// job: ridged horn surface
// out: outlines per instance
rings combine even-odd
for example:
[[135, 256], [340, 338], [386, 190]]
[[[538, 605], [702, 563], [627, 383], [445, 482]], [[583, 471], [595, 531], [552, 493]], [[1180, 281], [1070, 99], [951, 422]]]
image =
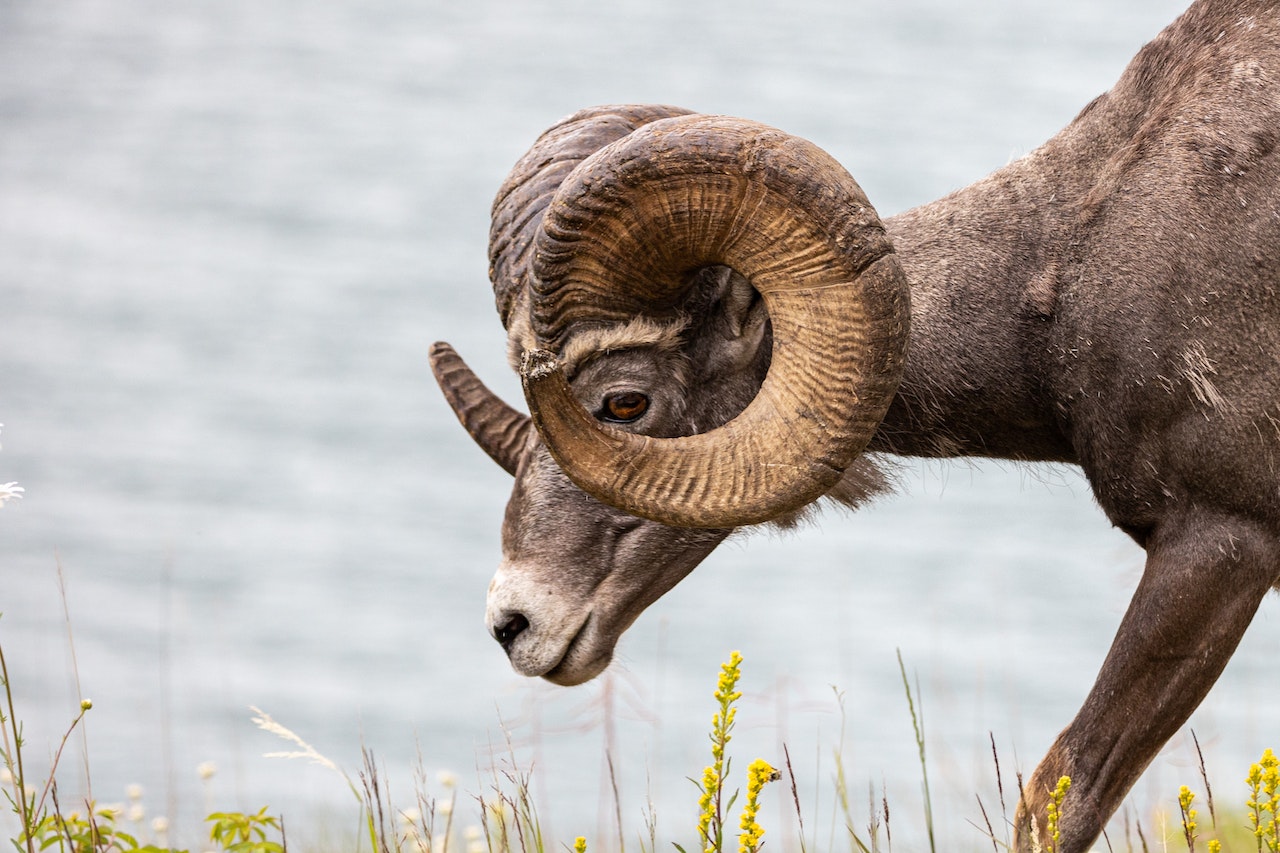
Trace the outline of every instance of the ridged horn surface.
[[492, 208], [489, 248], [491, 281], [494, 289], [496, 305], [505, 328], [510, 328], [511, 314], [527, 290], [533, 243], [550, 200], [563, 181], [584, 159], [610, 143], [655, 120], [691, 113], [683, 108], [659, 105], [607, 105], [589, 108], [573, 114], [545, 131], [513, 167], [496, 195]]
[[[589, 155], [647, 123], [672, 116], [689, 114], [689, 110], [668, 106], [617, 105], [593, 107], [575, 113], [545, 131], [513, 168], [500, 188], [493, 204], [490, 237], [490, 277], [502, 323], [510, 332], [512, 313], [526, 304], [533, 242], [550, 200], [566, 176]], [[531, 427], [529, 418], [506, 405], [483, 384], [449, 345], [440, 341], [432, 347], [430, 357], [433, 373], [457, 417], [485, 452], [514, 476]]]
[[482, 449], [511, 475], [515, 475], [530, 433], [531, 421], [529, 417], [513, 409], [482, 383], [449, 343], [437, 342], [431, 347], [429, 355], [432, 371], [450, 406], [464, 427]]
[[[574, 482], [597, 499], [646, 518], [677, 526], [722, 528], [764, 522], [808, 504], [829, 490], [871, 439], [896, 389], [904, 365], [909, 315], [908, 284], [877, 215], [854, 180], [830, 156], [812, 144], [763, 125], [727, 117], [687, 116], [652, 122], [589, 157], [565, 179], [548, 208], [536, 240], [533, 268], [533, 328], [544, 349], [527, 353], [521, 373], [534, 424], [553, 456]], [[553, 353], [575, 330], [627, 321], [638, 314], [661, 317], [676, 314], [691, 271], [712, 264], [728, 265], [747, 278], [762, 296], [774, 328], [771, 367], [756, 398], [733, 421], [705, 434], [660, 440], [607, 427], [577, 403]]]

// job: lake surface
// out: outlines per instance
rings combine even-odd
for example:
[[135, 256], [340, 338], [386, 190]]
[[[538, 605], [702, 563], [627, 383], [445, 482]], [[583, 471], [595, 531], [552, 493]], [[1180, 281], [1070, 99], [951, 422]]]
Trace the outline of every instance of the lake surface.
[[[830, 839], [832, 752], [845, 722], [843, 756], [854, 790], [888, 793], [899, 850], [919, 841], [920, 778], [896, 651], [920, 684], [937, 818], [947, 837], [979, 847], [974, 792], [995, 803], [992, 737], [1006, 771], [1030, 769], [1085, 696], [1141, 570], [1141, 552], [1106, 523], [1077, 472], [1063, 468], [902, 462], [900, 494], [849, 518], [832, 513], [793, 536], [758, 534], [729, 542], [631, 629], [607, 678], [569, 691], [515, 677], [481, 624], [509, 479], [468, 441], [434, 387], [425, 356], [432, 340], [449, 339], [508, 399], [519, 400], [485, 274], [489, 202], [508, 169], [542, 129], [583, 105], [653, 101], [751, 117], [812, 139], [848, 166], [884, 215], [956, 189], [1037, 146], [1114, 81], [1134, 51], [1181, 11], [1181, 2], [861, 2], [710, 0], [475, 2], [198, 0], [10, 2], [0, 3], [0, 473], [28, 490], [0, 511], [0, 634], [34, 765], [43, 767], [84, 694], [95, 701], [85, 727], [94, 796], [110, 802], [140, 782], [151, 814], [171, 813], [188, 845], [207, 806], [283, 809], [295, 840], [335, 805], [337, 830], [351, 829], [355, 812], [342, 780], [321, 767], [260, 757], [287, 746], [252, 726], [249, 705], [262, 708], [354, 774], [365, 744], [406, 804], [418, 751], [432, 791], [437, 770], [456, 771], [466, 792], [485, 792], [496, 752], [530, 764], [542, 816], [558, 838], [610, 836], [604, 749], [612, 750], [629, 833], [642, 831], [644, 802], [654, 801], [661, 836], [689, 843], [709, 722], [717, 667], [734, 648], [746, 654], [735, 766], [789, 749], [821, 839]], [[1275, 741], [1277, 604], [1268, 600], [1219, 687], [1193, 721], [1220, 796], [1241, 803], [1246, 764]], [[1135, 790], [1142, 815], [1198, 778], [1184, 731]], [[83, 790], [82, 739], [63, 756], [62, 799]], [[764, 815], [781, 828], [788, 807], [780, 793]], [[201, 761], [219, 768], [208, 784], [196, 776]]]

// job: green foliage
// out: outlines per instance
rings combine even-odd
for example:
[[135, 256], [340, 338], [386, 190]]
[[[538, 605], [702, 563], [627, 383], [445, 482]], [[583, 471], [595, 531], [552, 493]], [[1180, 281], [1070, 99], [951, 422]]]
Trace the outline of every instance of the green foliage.
[[[97, 806], [83, 816], [77, 812], [65, 815], [58, 811], [43, 814], [31, 829], [12, 841], [16, 850], [22, 853], [32, 850], [56, 850], [60, 853], [189, 853], [178, 848], [143, 843], [133, 834], [121, 828], [119, 811]], [[280, 818], [266, 814], [268, 809], [264, 808], [255, 813], [221, 812], [210, 815], [206, 820], [211, 824], [210, 839], [221, 853], [285, 853], [284, 844], [269, 839], [268, 832], [280, 833]]]
[[210, 839], [228, 853], [284, 853], [283, 845], [267, 839], [267, 830], [280, 831], [280, 820], [276, 817], [267, 815], [265, 807], [251, 815], [235, 812], [222, 812], [211, 814], [205, 819], [211, 824]]
[[[0, 713], [0, 765], [11, 787], [4, 789], [4, 796], [22, 826], [17, 838], [10, 839], [16, 853], [34, 853], [47, 850], [62, 853], [188, 853], [184, 850], [144, 842], [120, 826], [121, 810], [88, 803], [85, 813], [62, 811], [57, 794], [56, 771], [67, 742], [94, 704], [87, 699], [81, 700], [78, 711], [60, 740], [45, 781], [39, 786], [31, 784], [24, 764], [22, 728], [14, 709], [13, 693], [3, 652], [0, 644], [0, 685], [3, 689], [3, 701]], [[211, 839], [223, 853], [285, 853], [284, 845], [268, 839], [268, 830], [281, 832], [279, 818], [268, 815], [266, 807], [252, 815], [232, 812], [217, 813], [206, 819], [212, 824]]]
[[[117, 827], [117, 814], [110, 809], [98, 808], [83, 816], [76, 813], [66, 816], [58, 812], [44, 815], [36, 826], [30, 838], [39, 850], [54, 849], [71, 853], [98, 853], [102, 851], [127, 851], [131, 853], [188, 853], [170, 848], [162, 848], [149, 844], [140, 844], [135, 836]], [[29, 839], [24, 837], [13, 841], [18, 850], [25, 850], [21, 843]]]

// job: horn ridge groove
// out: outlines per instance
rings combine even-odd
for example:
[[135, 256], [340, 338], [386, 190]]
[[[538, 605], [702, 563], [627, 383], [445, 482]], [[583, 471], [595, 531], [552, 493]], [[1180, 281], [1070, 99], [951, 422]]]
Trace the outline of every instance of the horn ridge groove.
[[858, 185], [831, 157], [813, 144], [756, 123], [727, 117], [690, 115], [653, 121], [586, 157], [560, 184], [535, 235], [530, 270], [531, 324], [537, 346], [557, 352], [578, 330], [678, 312], [693, 270], [713, 263], [737, 269], [761, 295], [773, 328], [770, 367], [756, 398], [732, 421], [707, 433], [660, 440], [602, 425], [578, 403], [561, 369], [525, 371], [522, 378], [533, 421], [547, 448], [573, 482], [598, 499], [644, 517], [677, 526], [723, 528], [764, 522], [803, 507], [833, 487], [871, 439], [896, 390], [905, 358], [910, 299], [906, 280], [878, 217]]

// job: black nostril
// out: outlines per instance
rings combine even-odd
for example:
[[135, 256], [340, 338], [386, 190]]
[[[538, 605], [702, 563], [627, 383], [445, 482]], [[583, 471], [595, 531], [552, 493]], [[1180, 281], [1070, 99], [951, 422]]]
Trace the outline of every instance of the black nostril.
[[495, 626], [494, 631], [494, 637], [504, 649], [509, 651], [511, 645], [518, 636], [529, 627], [529, 620], [521, 613], [514, 613], [502, 624]]

